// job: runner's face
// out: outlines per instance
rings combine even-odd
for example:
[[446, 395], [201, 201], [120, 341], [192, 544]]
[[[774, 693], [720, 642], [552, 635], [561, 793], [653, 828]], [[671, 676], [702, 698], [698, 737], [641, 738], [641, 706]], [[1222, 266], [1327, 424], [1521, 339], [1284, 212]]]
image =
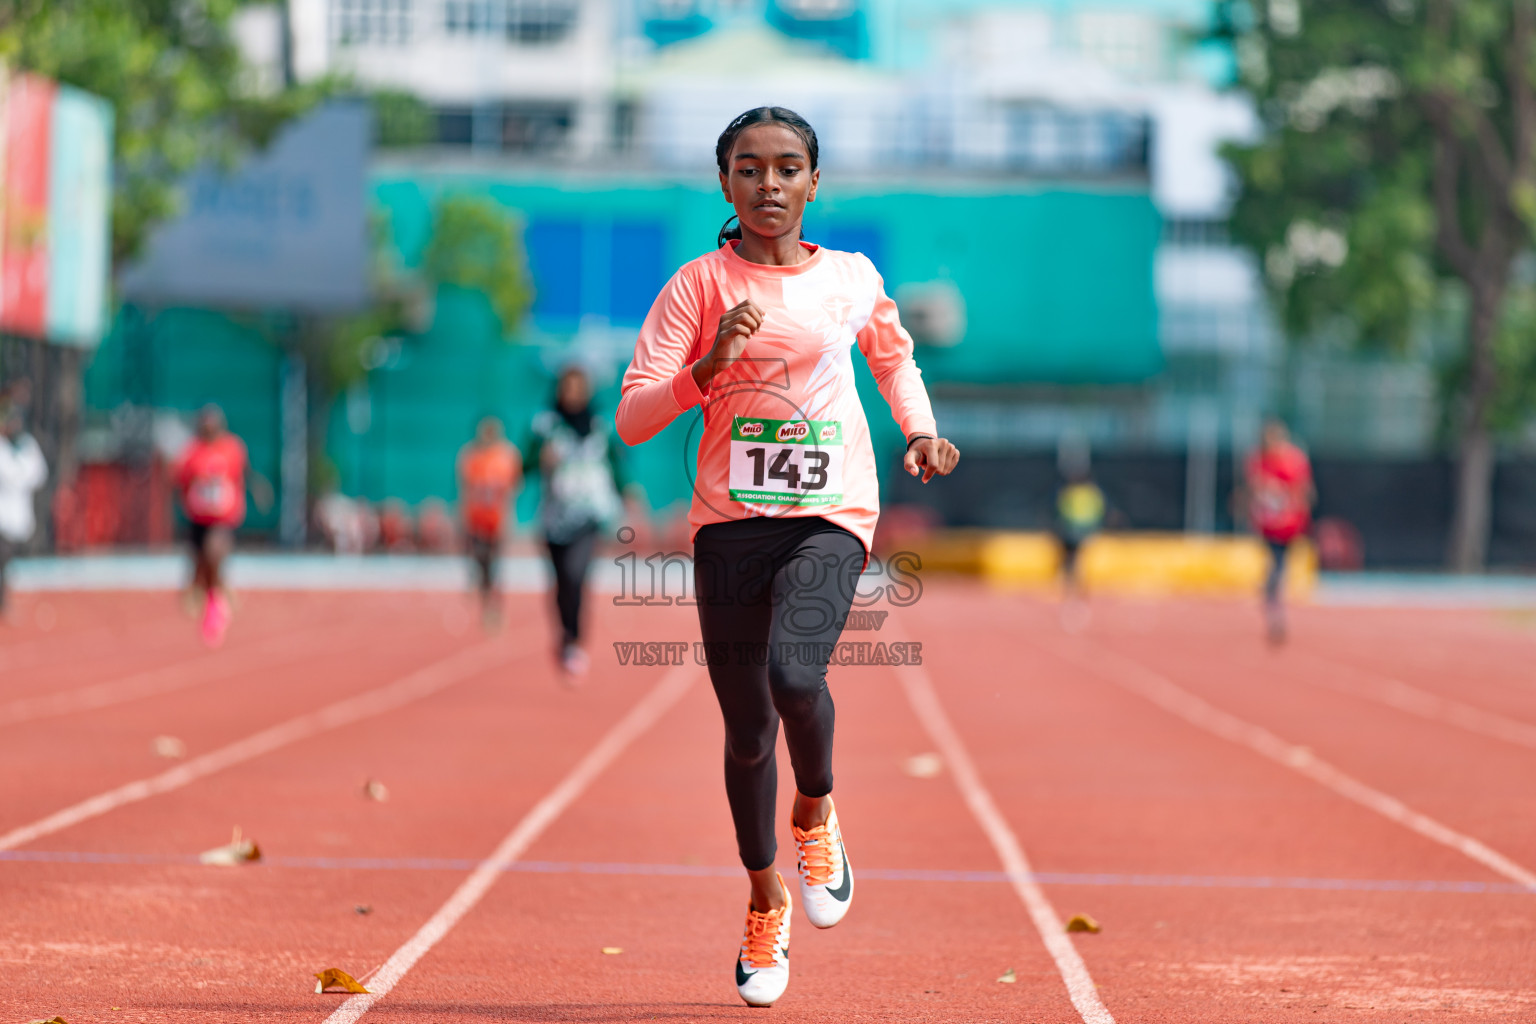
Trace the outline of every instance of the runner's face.
[[748, 128], [737, 138], [728, 163], [729, 173], [720, 174], [722, 190], [735, 209], [744, 230], [765, 238], [777, 238], [799, 230], [806, 203], [814, 201], [819, 172], [811, 170], [805, 144], [797, 134], [781, 123], [763, 123]]
[[584, 374], [574, 372], [565, 374], [559, 381], [558, 400], [562, 408], [569, 412], [576, 412], [586, 407], [590, 399], [590, 390]]

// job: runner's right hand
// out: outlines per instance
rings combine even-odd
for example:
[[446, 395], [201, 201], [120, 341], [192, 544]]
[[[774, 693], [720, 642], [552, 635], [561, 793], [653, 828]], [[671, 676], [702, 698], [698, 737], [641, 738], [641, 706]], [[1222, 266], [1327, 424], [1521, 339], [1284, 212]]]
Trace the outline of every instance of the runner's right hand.
[[695, 364], [694, 375], [701, 388], [706, 386], [715, 373], [740, 356], [744, 350], [748, 339], [761, 327], [765, 313], [748, 298], [728, 310], [720, 317], [715, 341], [709, 353]]

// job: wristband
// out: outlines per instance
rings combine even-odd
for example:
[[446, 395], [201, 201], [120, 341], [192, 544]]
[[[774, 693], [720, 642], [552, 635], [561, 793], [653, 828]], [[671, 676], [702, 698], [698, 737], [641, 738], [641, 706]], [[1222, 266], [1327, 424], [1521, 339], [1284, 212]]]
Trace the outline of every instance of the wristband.
[[933, 439], [933, 435], [928, 435], [918, 434], [908, 439], [906, 449], [909, 451], [913, 443], [918, 440], [925, 439]]

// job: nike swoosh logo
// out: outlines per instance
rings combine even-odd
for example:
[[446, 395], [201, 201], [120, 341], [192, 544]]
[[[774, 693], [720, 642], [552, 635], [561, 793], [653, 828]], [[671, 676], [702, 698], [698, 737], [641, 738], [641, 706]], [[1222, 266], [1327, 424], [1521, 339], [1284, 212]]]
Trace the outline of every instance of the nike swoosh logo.
[[847, 902], [851, 895], [851, 872], [848, 865], [845, 849], [840, 839], [839, 846], [843, 861], [843, 878], [838, 888], [827, 887], [826, 892], [839, 902]]
[[[739, 987], [745, 985], [757, 972], [748, 972], [743, 969], [742, 963], [739, 958], [735, 964], [735, 970], [736, 982]], [[781, 947], [780, 953], [787, 961], [789, 954], [789, 946]]]

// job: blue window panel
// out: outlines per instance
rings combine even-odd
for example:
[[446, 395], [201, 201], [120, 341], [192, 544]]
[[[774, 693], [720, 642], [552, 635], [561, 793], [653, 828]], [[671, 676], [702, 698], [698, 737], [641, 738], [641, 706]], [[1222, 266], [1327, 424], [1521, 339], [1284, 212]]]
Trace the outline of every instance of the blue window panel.
[[822, 243], [831, 249], [852, 252], [861, 252], [871, 260], [883, 276], [888, 273], [884, 263], [885, 243], [884, 232], [880, 227], [866, 224], [840, 224], [835, 222], [827, 225], [820, 233]]
[[540, 321], [577, 321], [582, 314], [582, 225], [579, 221], [537, 220], [528, 225], [525, 238], [536, 295], [533, 308], [534, 316]]
[[824, 4], [810, 4], [793, 0], [771, 0], [767, 8], [766, 15], [768, 23], [791, 37], [819, 42], [848, 58], [863, 59], [869, 57], [869, 42], [864, 10], [861, 4], [853, 3], [842, 4], [843, 11], [827, 11]]
[[706, 33], [713, 27], [713, 22], [694, 6], [692, 10], [664, 13], [655, 11], [643, 20], [643, 29], [646, 35], [659, 46], [665, 46], [697, 37]]
[[667, 279], [665, 259], [666, 239], [666, 226], [659, 222], [637, 222], [633, 223], [615, 223], [612, 228], [609, 283], [610, 319], [616, 325], [638, 325], [642, 322]]

